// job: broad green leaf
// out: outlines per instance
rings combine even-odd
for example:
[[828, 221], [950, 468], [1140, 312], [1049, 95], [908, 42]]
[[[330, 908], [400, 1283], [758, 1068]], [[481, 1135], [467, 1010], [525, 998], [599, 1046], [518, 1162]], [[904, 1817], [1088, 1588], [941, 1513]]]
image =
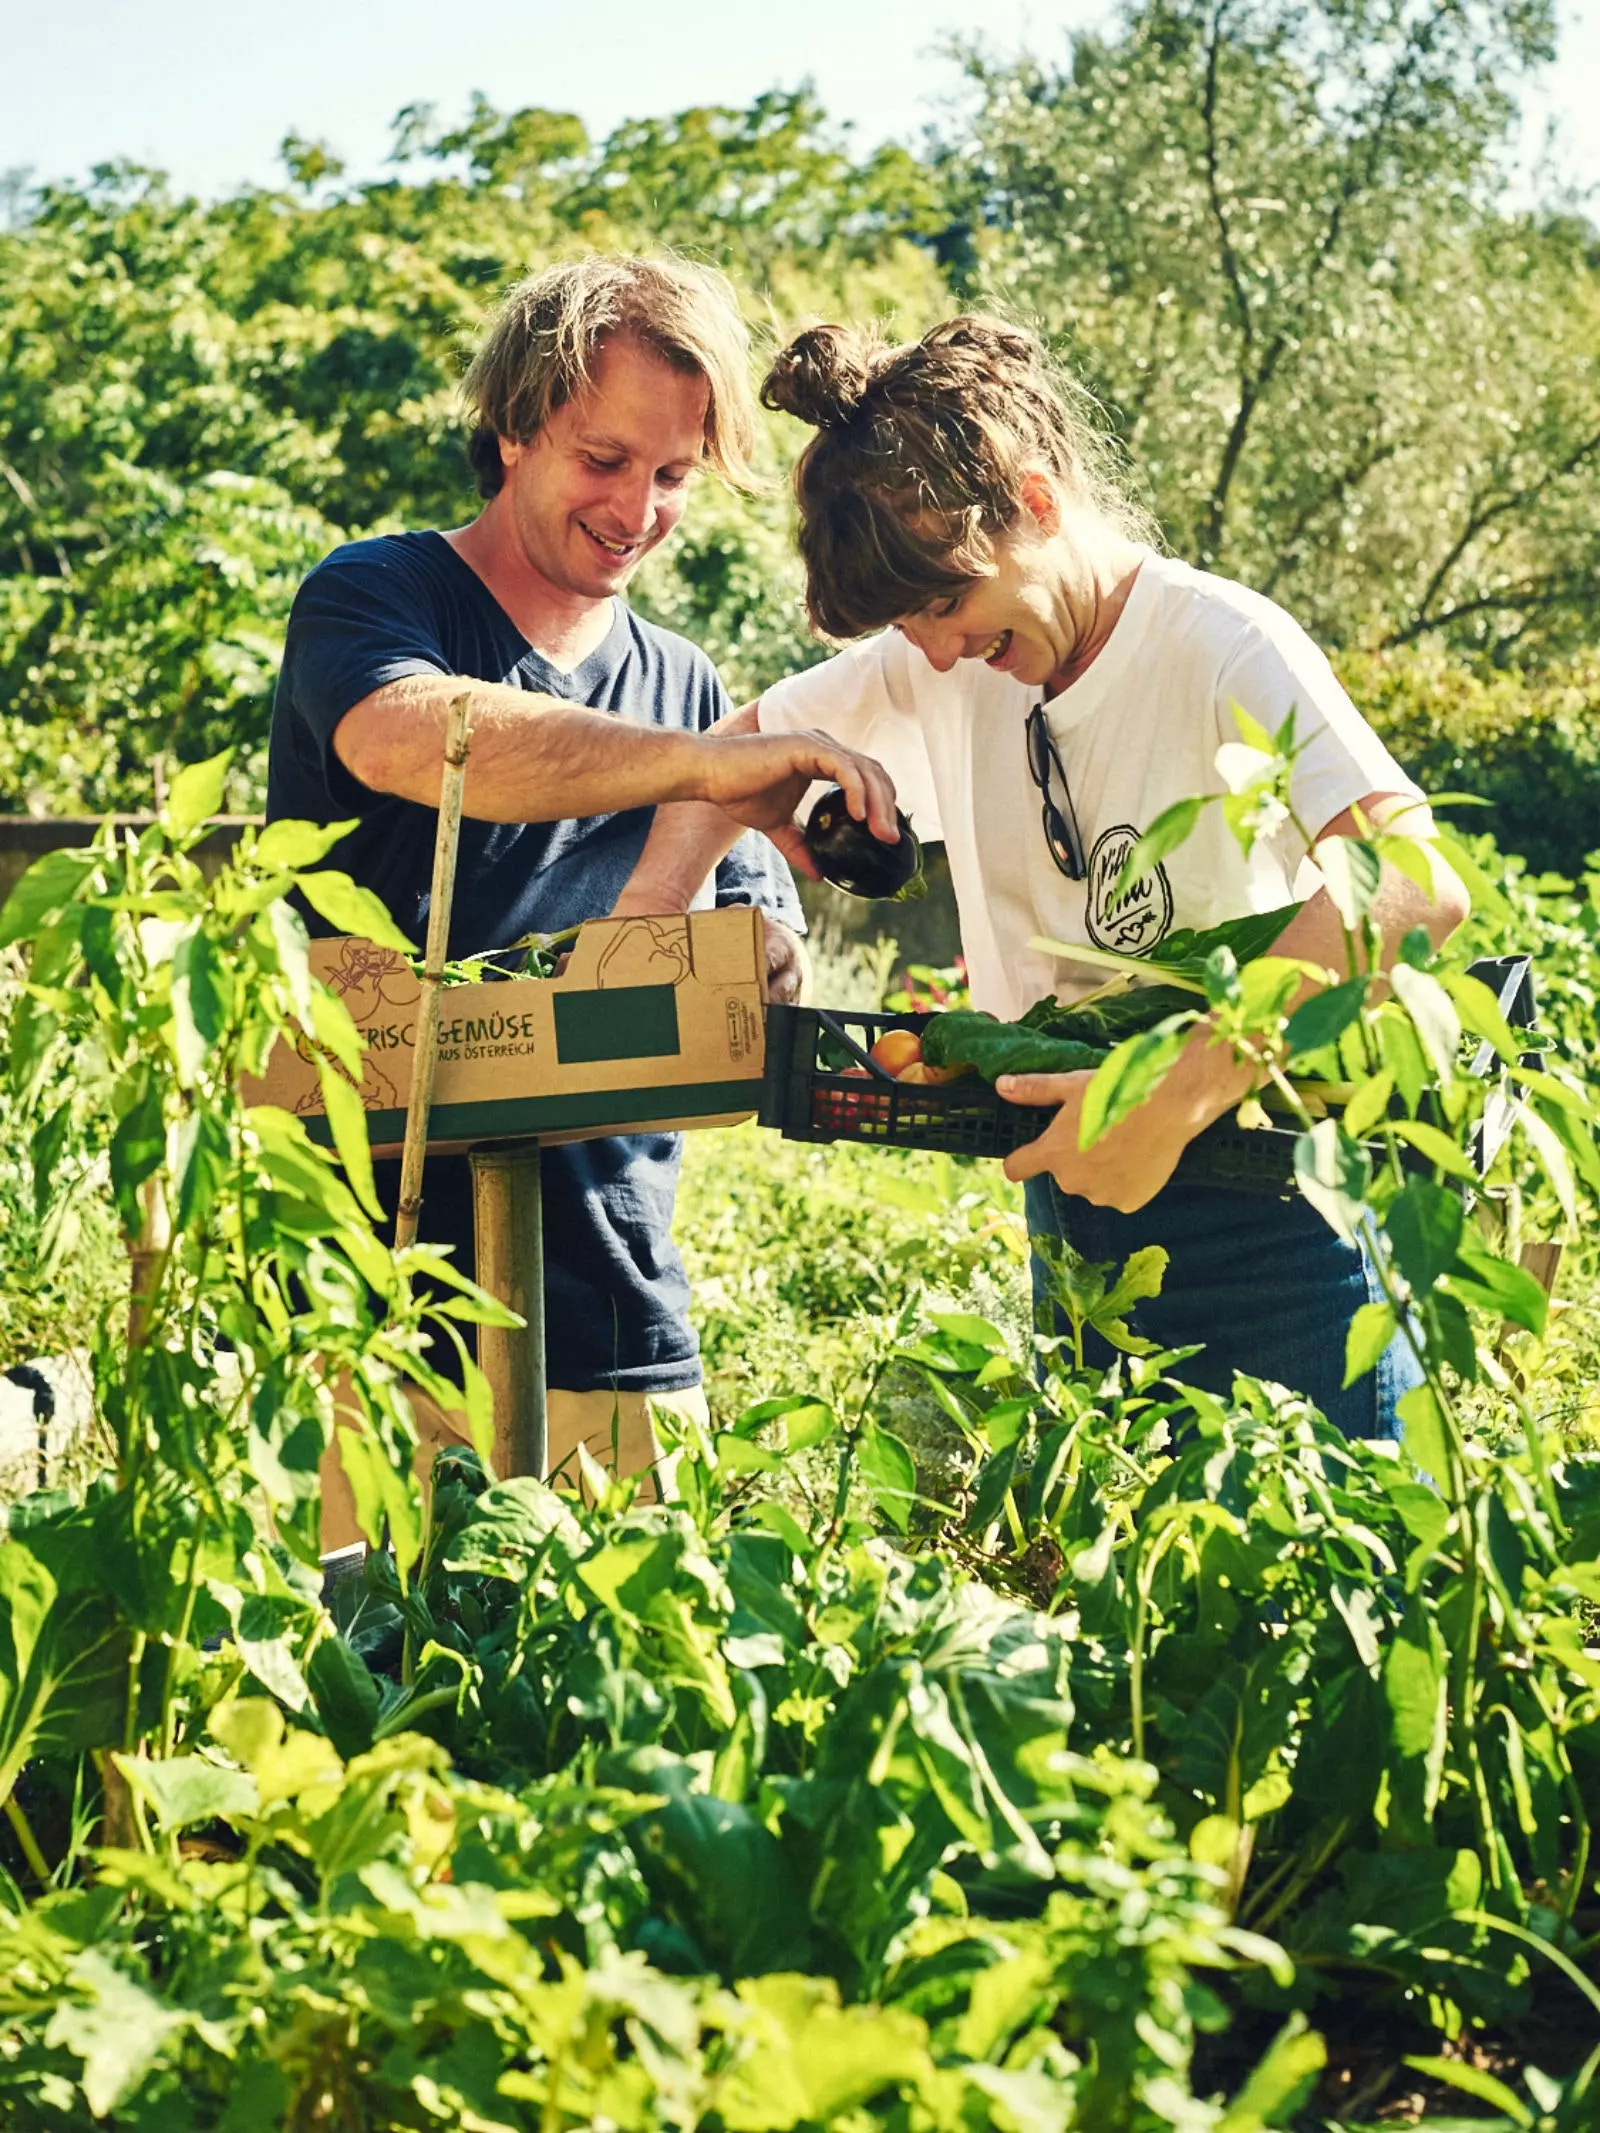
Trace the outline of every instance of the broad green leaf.
[[162, 1760], [117, 1754], [112, 1757], [130, 1786], [149, 1804], [162, 1830], [175, 1831], [206, 1821], [251, 1816], [259, 1805], [256, 1781], [249, 1773], [219, 1765], [195, 1754]]
[[1484, 872], [1467, 848], [1451, 833], [1442, 827], [1436, 827], [1433, 844], [1467, 889], [1476, 912], [1510, 923], [1515, 921], [1512, 909], [1498, 886]]
[[1215, 2127], [1215, 2133], [1265, 2133], [1265, 2129], [1289, 2125], [1307, 2101], [1318, 2074], [1326, 2064], [1327, 2052], [1322, 2036], [1308, 2028], [1303, 2014], [1292, 2015]]
[[1390, 1122], [1389, 1128], [1397, 1137], [1415, 1148], [1449, 1176], [1471, 1185], [1479, 1183], [1478, 1170], [1457, 1142], [1441, 1129], [1422, 1121], [1399, 1119]]
[[1184, 1052], [1197, 1017], [1186, 1013], [1166, 1018], [1152, 1030], [1141, 1032], [1117, 1045], [1095, 1072], [1085, 1092], [1079, 1123], [1079, 1148], [1088, 1150], [1155, 1093]]
[[294, 872], [316, 866], [338, 842], [358, 826], [355, 819], [329, 824], [317, 824], [306, 821], [283, 819], [268, 823], [258, 836], [254, 856], [260, 866]]
[[300, 875], [297, 885], [300, 892], [325, 920], [344, 934], [364, 938], [376, 944], [411, 956], [414, 945], [399, 931], [381, 900], [371, 891], [356, 884], [349, 875], [337, 870], [326, 870]]
[[[1407, 2055], [1403, 2064], [1429, 2078], [1448, 2085], [1491, 2105], [1516, 2127], [1532, 2127], [1535, 2114], [1507, 2085], [1483, 2069], [1462, 2060], [1435, 2055]], [[1491, 2125], [1490, 2121], [1473, 2120], [1473, 2124]]]
[[139, 1228], [143, 1217], [138, 1195], [141, 1187], [159, 1168], [167, 1152], [161, 1093], [156, 1079], [147, 1072], [142, 1074], [135, 1099], [118, 1123], [109, 1146], [109, 1164], [111, 1180], [125, 1231], [132, 1236]]
[[182, 837], [197, 829], [221, 810], [232, 752], [228, 750], [205, 761], [184, 766], [173, 780], [161, 818], [163, 824], [172, 834]]
[[916, 1488], [916, 1465], [909, 1448], [896, 1436], [881, 1428], [870, 1426], [862, 1432], [858, 1452], [858, 1468], [874, 1495], [883, 1514], [901, 1532], [907, 1529]]
[[1475, 1035], [1489, 1042], [1501, 1060], [1508, 1066], [1516, 1067], [1527, 1039], [1520, 1043], [1507, 1022], [1497, 999], [1488, 986], [1468, 972], [1440, 972], [1438, 980], [1454, 1002], [1463, 1027]]
[[1411, 1019], [1422, 1048], [1441, 1084], [1448, 1088], [1454, 1081], [1461, 1038], [1461, 1021], [1449, 994], [1437, 979], [1404, 963], [1396, 963], [1389, 974], [1393, 992]]
[[1458, 1259], [1448, 1277], [1452, 1290], [1479, 1309], [1496, 1314], [1538, 1336], [1544, 1335], [1550, 1300], [1541, 1284], [1528, 1271], [1489, 1252], [1468, 1233], [1463, 1239]]
[[1295, 1148], [1295, 1175], [1302, 1194], [1337, 1234], [1354, 1243], [1360, 1233], [1370, 1181], [1370, 1164], [1365, 1150], [1351, 1139], [1337, 1120], [1328, 1117], [1297, 1137]]
[[1004, 1353], [1006, 1348], [1005, 1335], [990, 1321], [970, 1313], [933, 1311], [929, 1313], [930, 1322], [940, 1330], [957, 1340], [982, 1349]]
[[1359, 1017], [1370, 981], [1363, 975], [1310, 996], [1295, 1009], [1286, 1026], [1285, 1041], [1291, 1055], [1317, 1050], [1335, 1042], [1343, 1030]]
[[1383, 1225], [1401, 1273], [1417, 1296], [1424, 1297], [1454, 1264], [1462, 1237], [1465, 1216], [1461, 1195], [1426, 1178], [1412, 1176], [1387, 1209]]
[[381, 1705], [379, 1688], [363, 1658], [340, 1636], [324, 1636], [305, 1668], [316, 1711], [336, 1751], [347, 1760], [372, 1748]]
[[1355, 932], [1372, 907], [1381, 882], [1382, 865], [1374, 845], [1357, 838], [1338, 836], [1324, 839], [1313, 848], [1312, 856], [1344, 925]]
[[1160, 813], [1136, 843], [1120, 870], [1111, 893], [1112, 904], [1141, 876], [1151, 871], [1169, 854], [1187, 841], [1207, 801], [1203, 796], [1177, 801]]
[[1569, 1226], [1575, 1229], [1577, 1225], [1576, 1189], [1570, 1162], [1561, 1138], [1549, 1121], [1540, 1115], [1534, 1104], [1524, 1104], [1516, 1112], [1516, 1126], [1531, 1144], [1558, 1199]]
[[99, 1949], [87, 1948], [72, 1962], [68, 1987], [76, 1997], [60, 1999], [43, 2035], [49, 2049], [67, 2051], [82, 2061], [81, 2087], [92, 2116], [106, 2120], [134, 2092], [161, 2055], [169, 2036], [192, 2020], [188, 2013], [171, 2009], [118, 1968]]
[[1355, 1140], [1362, 1140], [1386, 1113], [1395, 1087], [1394, 1073], [1386, 1066], [1363, 1080], [1343, 1110], [1343, 1121], [1346, 1132]]
[[127, 1629], [104, 1593], [91, 1587], [65, 1591], [19, 1533], [0, 1544], [0, 1800], [8, 1797], [26, 1763], [36, 1754], [103, 1747], [120, 1734], [126, 1687]]
[[1408, 1390], [1396, 1403], [1397, 1414], [1403, 1426], [1403, 1440], [1406, 1450], [1417, 1467], [1439, 1486], [1446, 1484], [1449, 1468], [1449, 1444], [1447, 1426], [1431, 1388], [1423, 1383]]
[[33, 863], [19, 879], [0, 911], [0, 948], [33, 937], [47, 919], [72, 901], [82, 883], [100, 862], [101, 855], [91, 850], [62, 848], [47, 853]]
[[825, 1441], [838, 1427], [837, 1417], [831, 1405], [818, 1401], [806, 1401], [787, 1410], [783, 1418], [783, 1430], [786, 1449], [793, 1452], [809, 1449]]
[[376, 1192], [365, 1108], [359, 1093], [338, 1064], [319, 1053], [316, 1064], [325, 1114], [348, 1183], [366, 1213], [378, 1222], [384, 1217]]
[[187, 1231], [203, 1221], [229, 1177], [232, 1155], [227, 1119], [207, 1106], [198, 1107], [181, 1120], [173, 1139], [173, 1185], [176, 1223], [180, 1231]]
[[1343, 1384], [1348, 1388], [1375, 1367], [1398, 1331], [1398, 1321], [1392, 1307], [1386, 1302], [1370, 1302], [1359, 1307], [1353, 1318], [1347, 1335]]
[[192, 1088], [224, 1027], [226, 1010], [222, 988], [224, 977], [215, 946], [199, 925], [178, 942], [173, 964], [172, 997], [172, 1039], [181, 1085]]
[[266, 909], [257, 923], [256, 932], [264, 928], [271, 943], [295, 1013], [304, 1027], [311, 1024], [313, 983], [309, 966], [309, 937], [303, 920], [289, 903], [276, 898]]

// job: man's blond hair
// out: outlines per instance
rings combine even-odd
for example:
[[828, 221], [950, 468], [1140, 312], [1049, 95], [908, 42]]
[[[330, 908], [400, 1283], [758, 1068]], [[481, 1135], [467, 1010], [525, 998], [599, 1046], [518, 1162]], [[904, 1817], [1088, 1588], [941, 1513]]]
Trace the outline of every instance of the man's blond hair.
[[521, 281], [503, 300], [462, 383], [473, 426], [467, 450], [481, 496], [493, 497], [504, 483], [499, 440], [528, 444], [557, 410], [578, 396], [591, 384], [600, 352], [611, 337], [628, 334], [672, 368], [705, 377], [709, 390], [704, 436], [706, 463], [731, 486], [749, 488], [757, 419], [749, 372], [749, 340], [731, 285], [719, 273], [678, 259], [596, 254], [545, 269]]

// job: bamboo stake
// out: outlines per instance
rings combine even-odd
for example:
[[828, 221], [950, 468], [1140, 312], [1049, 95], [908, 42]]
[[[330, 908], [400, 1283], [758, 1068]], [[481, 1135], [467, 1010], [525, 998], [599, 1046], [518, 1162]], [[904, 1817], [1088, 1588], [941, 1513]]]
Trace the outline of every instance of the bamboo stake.
[[408, 1101], [395, 1244], [398, 1250], [415, 1242], [422, 1198], [422, 1179], [436, 1062], [440, 985], [447, 948], [460, 829], [465, 768], [470, 746], [469, 720], [470, 698], [465, 692], [451, 702], [447, 728], [427, 934], [411, 1084]]

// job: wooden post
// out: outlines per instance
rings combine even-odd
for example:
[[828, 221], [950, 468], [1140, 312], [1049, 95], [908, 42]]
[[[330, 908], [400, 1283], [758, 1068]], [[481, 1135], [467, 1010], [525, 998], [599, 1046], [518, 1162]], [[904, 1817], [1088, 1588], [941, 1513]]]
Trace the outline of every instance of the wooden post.
[[471, 1149], [469, 1153], [473, 1190], [478, 1284], [524, 1318], [522, 1328], [478, 1327], [478, 1360], [492, 1390], [499, 1443], [504, 1445], [508, 1474], [545, 1478], [547, 1455], [544, 1283], [540, 1149], [536, 1140]]
[[398, 1250], [415, 1243], [422, 1196], [422, 1178], [436, 1062], [440, 984], [447, 948], [458, 849], [465, 767], [470, 745], [469, 720], [470, 698], [465, 692], [451, 703], [447, 728], [426, 945], [405, 1130], [395, 1244]]

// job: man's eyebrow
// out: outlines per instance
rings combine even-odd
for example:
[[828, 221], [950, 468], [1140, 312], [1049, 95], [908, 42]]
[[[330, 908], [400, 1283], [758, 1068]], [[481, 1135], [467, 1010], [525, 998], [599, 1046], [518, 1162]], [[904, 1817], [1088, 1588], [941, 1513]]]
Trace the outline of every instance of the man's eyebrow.
[[[628, 442], [605, 433], [580, 430], [576, 435], [580, 446], [628, 458], [639, 456]], [[696, 465], [705, 457], [704, 443], [695, 455], [684, 455], [660, 463], [668, 465]]]

